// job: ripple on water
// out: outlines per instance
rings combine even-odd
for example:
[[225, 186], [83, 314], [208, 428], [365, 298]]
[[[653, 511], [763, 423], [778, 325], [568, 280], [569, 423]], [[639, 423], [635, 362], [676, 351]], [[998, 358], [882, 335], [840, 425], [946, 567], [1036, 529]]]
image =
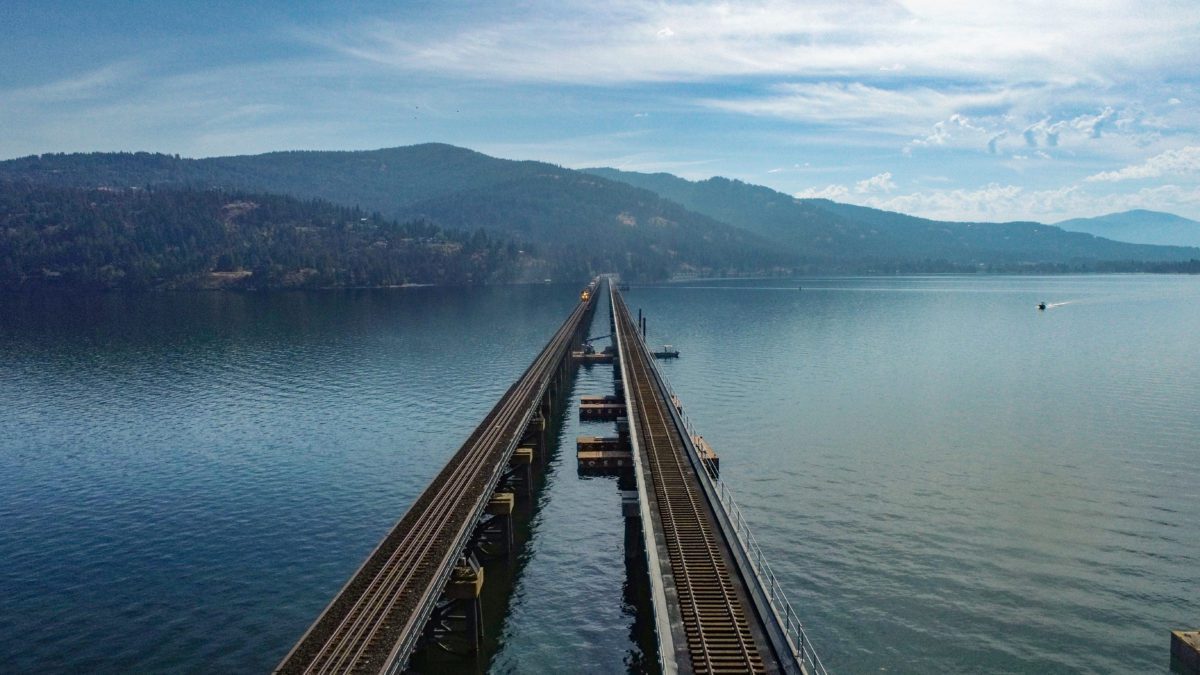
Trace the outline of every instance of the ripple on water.
[[[694, 422], [722, 456], [722, 469], [826, 663], [834, 672], [1162, 672], [1163, 631], [1200, 616], [1193, 580], [1200, 560], [1199, 491], [1187, 471], [1200, 433], [1200, 364], [1190, 348], [1200, 330], [1200, 292], [1194, 279], [1163, 277], [1007, 278], [815, 279], [803, 294], [741, 289], [638, 288], [629, 297], [650, 316], [651, 340], [679, 346], [683, 358], [662, 364]], [[264, 671], [278, 660], [531, 358], [573, 302], [573, 292], [538, 287], [341, 294], [105, 296], [91, 301], [0, 299], [0, 559], [0, 662], [18, 671]], [[625, 590], [620, 496], [611, 480], [579, 480], [569, 448], [574, 434], [607, 432], [571, 418], [561, 432], [567, 447], [553, 465], [492, 669], [499, 672], [559, 671], [624, 672], [634, 647]], [[581, 371], [574, 394], [608, 392], [612, 382], [603, 368]], [[1079, 301], [1040, 315], [1029, 311], [1033, 301], [1057, 297]]]
[[[1088, 278], [957, 280], [952, 293], [936, 278], [842, 285], [854, 303], [822, 293], [798, 294], [788, 314], [774, 312], [775, 295], [732, 288], [686, 303], [677, 289], [637, 289], [636, 301], [685, 353], [668, 374], [700, 429], [722, 454], [722, 467], [828, 665], [839, 671], [943, 672], [1162, 671], [1162, 630], [1195, 617], [1200, 599], [1185, 590], [1200, 552], [1196, 489], [1177, 468], [1191, 460], [1200, 426], [1200, 362], [1191, 356], [1187, 335], [1200, 327], [1200, 290], [1193, 279]], [[1089, 300], [1031, 317], [1021, 293], [1047, 297], [1066, 292]], [[1172, 298], [1152, 310], [1127, 300], [1131, 292]], [[718, 322], [724, 335], [710, 335]]]

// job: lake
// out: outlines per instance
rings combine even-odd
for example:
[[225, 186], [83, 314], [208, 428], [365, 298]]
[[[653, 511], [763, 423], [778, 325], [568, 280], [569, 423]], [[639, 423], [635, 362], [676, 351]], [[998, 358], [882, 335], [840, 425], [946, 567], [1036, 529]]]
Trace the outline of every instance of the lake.
[[[1200, 627], [1200, 488], [1195, 468], [1200, 452], [1200, 278], [1116, 275], [1043, 277], [951, 276], [704, 282], [633, 288], [625, 294], [631, 309], [646, 311], [651, 343], [673, 343], [682, 358], [660, 363], [694, 422], [721, 455], [722, 475], [735, 492], [825, 663], [833, 672], [1167, 672], [1168, 629]], [[0, 296], [0, 586], [0, 664], [13, 671], [266, 671], [275, 665], [564, 319], [578, 298], [575, 286], [547, 286], [252, 294], [186, 293], [84, 296]], [[491, 631], [497, 672], [626, 672], [642, 663], [626, 585], [620, 500], [615, 481], [575, 475], [573, 436], [605, 432], [605, 426], [569, 419], [530, 526], [506, 620]], [[578, 375], [572, 396], [611, 391], [611, 374], [601, 366]], [[593, 334], [609, 332], [600, 313]]]

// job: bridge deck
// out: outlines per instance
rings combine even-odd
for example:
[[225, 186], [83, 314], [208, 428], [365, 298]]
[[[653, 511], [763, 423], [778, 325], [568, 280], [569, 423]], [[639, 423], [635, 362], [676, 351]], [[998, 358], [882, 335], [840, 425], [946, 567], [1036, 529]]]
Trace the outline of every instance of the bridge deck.
[[459, 555], [557, 370], [568, 359], [574, 337], [590, 314], [595, 295], [579, 304], [523, 375], [511, 387], [299, 641], [278, 667], [277, 673], [382, 672], [401, 669], [411, 653]]
[[[665, 600], [668, 621], [658, 620], [661, 649], [673, 652], [662, 655], [666, 670], [701, 673], [744, 672], [779, 672], [780, 665], [747, 592], [746, 583], [730, 550], [730, 544], [707, 498], [681, 432], [671, 413], [669, 397], [656, 380], [650, 356], [619, 293], [612, 294], [619, 338], [631, 427], [642, 467], [639, 472], [647, 483], [645, 493], [652, 522], [646, 523], [647, 549], [657, 548], [662, 552], [651, 556], [651, 576], [659, 576]], [[672, 633], [667, 641], [664, 630]]]

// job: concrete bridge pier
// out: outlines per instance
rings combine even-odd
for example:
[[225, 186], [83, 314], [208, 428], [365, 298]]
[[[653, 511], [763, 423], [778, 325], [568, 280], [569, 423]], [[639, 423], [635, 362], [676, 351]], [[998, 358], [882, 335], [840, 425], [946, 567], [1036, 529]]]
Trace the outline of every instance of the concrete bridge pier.
[[485, 514], [477, 528], [472, 548], [488, 559], [511, 555], [515, 549], [514, 540], [514, 526], [515, 494], [511, 492], [496, 492], [485, 506]]
[[547, 422], [540, 412], [536, 412], [527, 427], [519, 443], [519, 447], [532, 447], [538, 465], [544, 467], [548, 460], [549, 440], [547, 430]]
[[454, 654], [478, 653], [483, 643], [483, 623], [481, 595], [485, 571], [473, 554], [461, 558], [452, 573], [427, 625], [426, 640], [446, 652]]
[[501, 484], [509, 488], [520, 497], [527, 498], [532, 495], [534, 484], [533, 464], [535, 455], [534, 447], [518, 447], [511, 457], [508, 470], [501, 480]]

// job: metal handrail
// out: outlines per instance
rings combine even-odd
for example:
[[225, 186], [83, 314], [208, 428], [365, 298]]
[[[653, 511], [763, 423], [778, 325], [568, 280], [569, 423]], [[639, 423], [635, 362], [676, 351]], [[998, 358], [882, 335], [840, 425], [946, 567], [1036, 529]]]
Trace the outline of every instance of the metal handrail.
[[[696, 452], [693, 443], [687, 443], [706, 469], [710, 479], [716, 486], [721, 505], [734, 529], [739, 542], [746, 552], [753, 571], [766, 591], [767, 600], [783, 624], [783, 628], [801, 665], [808, 667], [813, 675], [828, 675], [791, 603], [787, 598], [783, 588], [769, 564], [763, 551], [750, 529], [730, 487], [719, 477], [715, 463]], [[690, 440], [698, 436], [690, 419], [680, 408], [676, 408]], [[670, 382], [658, 367], [657, 363], [652, 364], [674, 402], [679, 400]]]

